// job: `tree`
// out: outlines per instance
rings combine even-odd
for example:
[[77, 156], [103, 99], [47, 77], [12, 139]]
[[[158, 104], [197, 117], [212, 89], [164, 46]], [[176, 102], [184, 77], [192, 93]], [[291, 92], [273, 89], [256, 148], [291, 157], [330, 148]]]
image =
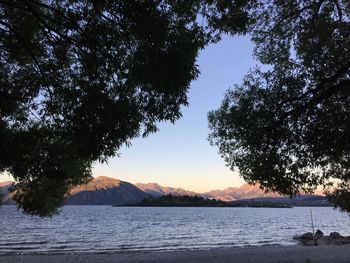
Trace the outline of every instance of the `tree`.
[[16, 203], [25, 213], [42, 216], [53, 215], [64, 202], [64, 198], [71, 188], [91, 180], [91, 166], [95, 161], [105, 162], [111, 157], [116, 155], [122, 145], [129, 145], [133, 138], [147, 135], [157, 130], [156, 123], [163, 121], [175, 121], [181, 117], [181, 107], [187, 105], [187, 93], [191, 81], [198, 77], [199, 71], [195, 63], [198, 52], [207, 44], [218, 41], [221, 32], [234, 33], [245, 32], [249, 19], [249, 1], [198, 0], [194, 1], [149, 0], [121, 1], [104, 0], [94, 1], [1, 0], [0, 8], [0, 172], [7, 172], [15, 178], [16, 184], [12, 189]]
[[244, 179], [251, 183], [258, 183], [268, 191], [273, 191], [292, 196], [304, 192], [313, 192], [317, 186], [334, 189], [327, 194], [331, 201], [344, 210], [350, 212], [350, 60], [350, 2], [345, 0], [323, 0], [317, 1], [293, 0], [259, 1], [258, 7], [252, 10], [254, 22], [249, 31], [256, 46], [254, 52], [257, 59], [263, 64], [268, 64], [268, 70], [256, 69], [247, 74], [242, 83], [227, 91], [224, 99], [219, 109], [208, 113], [210, 132], [209, 139], [212, 144], [218, 146], [220, 154], [231, 169], [237, 168]]

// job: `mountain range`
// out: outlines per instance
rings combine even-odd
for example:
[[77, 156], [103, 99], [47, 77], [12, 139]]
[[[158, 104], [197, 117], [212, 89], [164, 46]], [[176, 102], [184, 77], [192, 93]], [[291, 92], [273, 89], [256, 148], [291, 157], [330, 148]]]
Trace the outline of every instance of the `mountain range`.
[[150, 195], [155, 197], [159, 197], [165, 195], [170, 194], [178, 196], [186, 195], [193, 196], [197, 195], [198, 196], [203, 196], [203, 194], [198, 193], [191, 191], [185, 190], [181, 188], [165, 187], [160, 185], [156, 183], [149, 183], [145, 184], [137, 183], [135, 186]]
[[254, 185], [244, 184], [240, 187], [230, 187], [223, 190], [213, 190], [207, 193], [204, 193], [203, 196], [207, 198], [211, 198], [220, 199], [220, 200], [229, 202], [230, 201], [234, 201], [238, 200], [255, 198], [270, 197], [280, 197], [282, 196], [276, 193], [266, 193], [261, 189], [260, 189], [259, 185]]
[[[206, 198], [230, 202], [240, 200], [249, 200], [254, 199], [259, 201], [264, 200], [271, 202], [278, 200], [286, 200], [289, 199], [275, 193], [266, 193], [260, 189], [259, 185], [253, 185], [245, 184], [240, 187], [232, 187], [221, 190], [214, 190], [204, 193], [198, 193], [180, 188], [164, 187], [156, 183], [140, 184], [133, 184], [109, 177], [101, 176], [91, 180], [88, 184], [79, 186], [72, 189], [66, 200], [66, 205], [123, 205], [131, 203], [139, 202], [148, 197], [158, 197], [169, 194], [179, 196], [186, 195], [193, 196], [197, 195]], [[12, 184], [12, 182], [4, 182], [0, 184], [0, 191], [3, 195], [3, 204], [9, 204], [13, 203], [10, 198], [9, 194], [7, 190]]]

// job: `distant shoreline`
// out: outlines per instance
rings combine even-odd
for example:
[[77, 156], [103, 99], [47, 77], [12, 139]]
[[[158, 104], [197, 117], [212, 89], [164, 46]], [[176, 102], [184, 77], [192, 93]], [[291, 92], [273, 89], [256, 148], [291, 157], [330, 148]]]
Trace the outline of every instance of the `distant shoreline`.
[[[100, 206], [121, 207], [180, 207], [182, 208], [187, 207], [192, 208], [197, 207], [206, 208], [204, 207], [213, 208], [288, 208], [307, 207], [311, 207], [309, 208], [316, 207], [327, 207], [334, 208], [334, 206], [330, 205], [295, 205], [290, 207], [286, 206], [251, 206], [247, 205], [241, 206], [149, 206], [129, 205], [120, 205], [100, 204], [66, 204], [62, 207], [81, 206]], [[0, 210], [2, 206], [10, 206], [12, 207], [17, 205], [15, 204], [11, 204], [5, 203], [7, 204], [1, 204], [0, 208]]]
[[143, 252], [139, 251], [120, 253], [110, 253], [100, 254], [96, 253], [76, 254], [50, 254], [0, 255], [0, 263], [10, 263], [14, 262], [23, 263], [29, 263], [33, 262], [42, 263], [46, 262], [61, 263], [86, 262], [86, 263], [99, 262], [110, 263], [108, 262], [129, 263], [164, 263], [162, 262], [173, 263], [180, 262], [187, 263], [212, 263], [216, 262], [225, 263], [257, 263], [255, 262], [264, 263], [303, 263], [308, 262], [313, 263], [344, 262], [350, 262], [350, 245], [345, 245], [341, 246], [276, 246], [232, 248], [221, 248], [206, 250], [178, 251], [168, 252]]
[[292, 208], [291, 204], [288, 204], [277, 202], [247, 201], [242, 200], [231, 202], [227, 202], [219, 200], [206, 198], [200, 196], [176, 195], [168, 194], [160, 197], [152, 197], [146, 198], [139, 202], [130, 203], [124, 206], [139, 207], [255, 207], [278, 208]]
[[228, 206], [230, 205], [224, 206], [200, 206], [192, 205], [194, 206], [186, 205], [182, 205], [184, 206], [178, 205], [136, 205], [133, 204], [129, 205], [114, 205], [111, 207], [151, 207], [156, 208], [154, 207], [158, 207], [177, 208], [175, 207], [182, 208], [187, 208], [185, 207], [192, 208], [295, 208], [292, 206], [282, 206], [284, 205], [278, 206], [236, 206]]

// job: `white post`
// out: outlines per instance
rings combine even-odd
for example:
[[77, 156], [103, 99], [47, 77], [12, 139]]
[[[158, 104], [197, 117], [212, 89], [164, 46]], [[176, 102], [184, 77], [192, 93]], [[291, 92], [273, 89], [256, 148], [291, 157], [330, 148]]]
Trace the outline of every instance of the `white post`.
[[314, 228], [313, 219], [312, 210], [310, 207], [311, 224], [312, 226], [313, 235], [314, 233]]

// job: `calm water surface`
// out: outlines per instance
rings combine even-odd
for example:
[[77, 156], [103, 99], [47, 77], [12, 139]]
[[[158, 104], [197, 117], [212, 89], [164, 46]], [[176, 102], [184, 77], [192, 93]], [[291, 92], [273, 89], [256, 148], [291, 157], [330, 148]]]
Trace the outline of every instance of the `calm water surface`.
[[[189, 208], [143, 207], [77, 206], [66, 206], [59, 215], [50, 219], [25, 216], [16, 210], [15, 206], [3, 206], [0, 210], [0, 254], [15, 253], [66, 253], [89, 252], [119, 252], [137, 250], [166, 250], [207, 249], [217, 247], [241, 246], [282, 245], [296, 245], [292, 238], [295, 234], [311, 231], [310, 216], [310, 208], [301, 207], [289, 209], [285, 208]], [[312, 208], [315, 228], [319, 228], [327, 234], [332, 231], [337, 231], [344, 235], [350, 235], [350, 219], [348, 215], [327, 207], [323, 208]]]

